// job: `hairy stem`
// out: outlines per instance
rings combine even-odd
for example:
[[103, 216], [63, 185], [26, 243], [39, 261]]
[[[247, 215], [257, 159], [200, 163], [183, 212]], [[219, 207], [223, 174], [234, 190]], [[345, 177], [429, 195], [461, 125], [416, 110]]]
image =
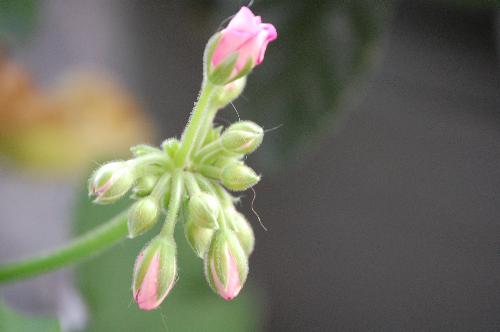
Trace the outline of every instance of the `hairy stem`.
[[198, 100], [191, 114], [188, 124], [183, 132], [181, 146], [176, 156], [175, 161], [176, 167], [183, 168], [193, 152], [196, 143], [199, 139], [201, 129], [202, 130], [205, 118], [205, 114], [208, 110], [212, 96], [217, 88], [207, 80], [202, 85], [202, 86]]
[[166, 220], [160, 233], [163, 236], [173, 236], [173, 234], [179, 211], [181, 207], [182, 201], [183, 188], [184, 184], [183, 181], [182, 172], [178, 172], [173, 175], [171, 186], [171, 191]]

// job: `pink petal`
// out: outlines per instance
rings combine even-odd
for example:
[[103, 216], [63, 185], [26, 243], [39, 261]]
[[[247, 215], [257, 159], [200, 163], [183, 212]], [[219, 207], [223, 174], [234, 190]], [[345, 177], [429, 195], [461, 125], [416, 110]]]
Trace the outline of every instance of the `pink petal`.
[[254, 35], [244, 31], [230, 30], [226, 29], [222, 31], [222, 36], [213, 55], [212, 60], [213, 65], [216, 66], [224, 60], [228, 56], [232, 53], [237, 51], [238, 48], [253, 37]]
[[258, 25], [260, 22], [260, 17], [256, 17], [249, 8], [243, 6], [233, 18], [232, 18], [227, 27], [226, 30], [238, 30], [247, 32], [252, 33], [258, 33]]
[[269, 43], [277, 38], [277, 32], [275, 28], [272, 24], [262, 24], [261, 26], [263, 29], [259, 35], [259, 40], [260, 44], [259, 53], [256, 60], [256, 64], [261, 64], [264, 58], [265, 52]]
[[[160, 265], [160, 259], [159, 254], [155, 254], [150, 264], [139, 289], [137, 290], [135, 295], [135, 299], [139, 307], [144, 310], [150, 310], [154, 309], [158, 307], [164, 298], [157, 298], [158, 282], [158, 277]], [[142, 257], [138, 258], [142, 260]]]

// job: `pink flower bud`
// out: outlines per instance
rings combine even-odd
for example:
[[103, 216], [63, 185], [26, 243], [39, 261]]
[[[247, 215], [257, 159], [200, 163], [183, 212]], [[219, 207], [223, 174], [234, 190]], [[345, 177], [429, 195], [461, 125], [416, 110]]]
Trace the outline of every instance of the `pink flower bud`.
[[246, 7], [242, 7], [236, 15], [232, 19], [226, 28], [220, 32], [220, 38], [211, 58], [211, 63], [215, 68], [233, 54], [238, 55], [234, 67], [233, 74], [233, 78], [241, 74], [250, 62], [251, 65], [250, 69], [256, 65], [260, 64], [263, 60], [268, 43], [277, 38], [277, 32], [274, 26], [268, 23], [261, 23], [261, 16], [255, 16], [250, 9]]
[[145, 310], [149, 310], [156, 309], [166, 297], [172, 288], [175, 282], [177, 274], [176, 261], [176, 246], [174, 240], [157, 237], [150, 242], [141, 252], [137, 258], [134, 268], [134, 278], [132, 287], [134, 298], [140, 309]]
[[135, 179], [131, 168], [127, 162], [121, 161], [114, 161], [106, 164], [97, 169], [90, 178], [89, 185], [89, 196], [95, 196], [94, 203], [105, 204], [109, 204], [114, 202], [126, 194], [133, 184]]
[[226, 230], [219, 230], [215, 235], [213, 239], [209, 250], [205, 259], [205, 272], [207, 280], [212, 289], [224, 299], [229, 301], [235, 298], [239, 293], [245, 283], [248, 272], [248, 264], [246, 256], [234, 233]]

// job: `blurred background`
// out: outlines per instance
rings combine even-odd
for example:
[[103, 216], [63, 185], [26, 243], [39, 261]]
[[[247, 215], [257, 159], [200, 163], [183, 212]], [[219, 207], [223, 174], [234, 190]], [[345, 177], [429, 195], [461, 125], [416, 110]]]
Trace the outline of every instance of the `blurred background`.
[[[251, 258], [249, 282], [238, 299], [230, 303], [223, 302], [206, 287], [200, 263], [180, 239], [180, 279], [171, 295], [156, 312], [138, 312], [129, 291], [134, 257], [150, 235], [125, 242], [96, 259], [71, 269], [0, 287], [0, 318], [9, 315], [41, 332], [58, 324], [66, 331], [500, 331], [500, 4], [494, 0], [344, 1], [322, 0], [270, 0], [253, 2], [252, 10], [277, 27], [280, 38], [268, 48], [265, 62], [250, 76], [247, 90], [235, 105], [242, 119], [254, 120], [268, 130], [264, 145], [248, 160], [264, 177], [256, 189], [255, 207], [268, 230], [264, 232], [250, 206], [253, 194], [245, 193], [240, 209], [252, 221], [256, 234], [256, 250]], [[0, 0], [0, 263], [64, 244], [69, 238], [93, 227], [126, 206], [127, 202], [115, 207], [91, 206], [85, 192], [85, 179], [100, 160], [129, 157], [128, 147], [138, 143], [159, 144], [165, 138], [181, 134], [201, 82], [201, 57], [206, 41], [223, 21], [248, 2], [229, 0], [126, 1]], [[227, 124], [239, 118], [230, 107], [220, 113], [219, 123]]]

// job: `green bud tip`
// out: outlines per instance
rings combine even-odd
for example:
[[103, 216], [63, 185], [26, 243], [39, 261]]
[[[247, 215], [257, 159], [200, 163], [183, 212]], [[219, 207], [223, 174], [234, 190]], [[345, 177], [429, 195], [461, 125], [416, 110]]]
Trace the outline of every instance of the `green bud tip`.
[[185, 222], [184, 228], [185, 236], [189, 244], [198, 257], [204, 258], [212, 240], [213, 235], [215, 231], [209, 228], [201, 227], [192, 222]]
[[221, 137], [221, 145], [227, 150], [234, 153], [243, 154], [249, 154], [256, 150], [261, 144], [263, 140], [264, 132], [263, 128], [251, 121], [239, 121], [228, 127], [223, 133]]
[[219, 109], [223, 108], [238, 98], [243, 91], [245, 87], [247, 80], [245, 76], [241, 78], [236, 80], [232, 82], [227, 84], [217, 93], [213, 97], [211, 102], [213, 106]]
[[189, 201], [188, 214], [188, 221], [193, 223], [200, 227], [211, 228], [217, 228], [217, 221], [220, 211], [220, 204], [217, 198], [213, 195], [203, 192], [199, 192], [191, 197]]
[[158, 181], [158, 176], [152, 175], [147, 175], [137, 179], [137, 180], [135, 185], [133, 189], [134, 194], [139, 197], [143, 197], [150, 194], [153, 190], [155, 186]]
[[132, 238], [142, 234], [151, 228], [156, 224], [159, 213], [159, 208], [158, 204], [156, 200], [150, 197], [146, 197], [139, 200], [135, 202], [132, 206], [129, 211], [128, 218], [128, 225], [129, 237]]
[[252, 187], [259, 182], [260, 178], [252, 169], [241, 162], [238, 163], [230, 164], [223, 169], [221, 173], [221, 181], [224, 186], [230, 190], [235, 191], [243, 191], [248, 189]]

